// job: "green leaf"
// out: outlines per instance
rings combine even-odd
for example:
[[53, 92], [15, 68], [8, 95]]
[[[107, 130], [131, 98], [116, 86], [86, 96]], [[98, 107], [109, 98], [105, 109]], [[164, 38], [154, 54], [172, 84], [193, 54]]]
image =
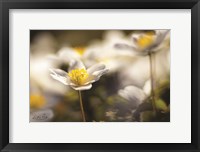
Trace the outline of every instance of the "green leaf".
[[140, 115], [140, 121], [145, 122], [149, 122], [153, 120], [155, 118], [156, 114], [152, 111], [143, 111], [145, 112], [141, 112]]
[[159, 110], [163, 111], [167, 111], [168, 110], [168, 106], [167, 105], [162, 99], [158, 99], [157, 101], [156, 99], [155, 105], [156, 103], [156, 108]]

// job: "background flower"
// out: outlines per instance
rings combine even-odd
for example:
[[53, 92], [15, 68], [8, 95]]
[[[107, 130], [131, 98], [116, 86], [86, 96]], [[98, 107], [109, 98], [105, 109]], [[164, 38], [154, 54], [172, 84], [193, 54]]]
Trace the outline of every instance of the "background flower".
[[133, 54], [140, 55], [144, 56], [149, 54], [150, 53], [157, 52], [164, 49], [162, 48], [165, 47], [169, 47], [169, 30], [153, 30], [155, 31], [150, 31], [133, 34], [132, 37], [133, 42], [132, 45], [130, 45], [126, 43], [116, 43], [115, 46], [116, 48], [121, 49], [125, 49], [129, 52], [130, 51], [132, 51]]

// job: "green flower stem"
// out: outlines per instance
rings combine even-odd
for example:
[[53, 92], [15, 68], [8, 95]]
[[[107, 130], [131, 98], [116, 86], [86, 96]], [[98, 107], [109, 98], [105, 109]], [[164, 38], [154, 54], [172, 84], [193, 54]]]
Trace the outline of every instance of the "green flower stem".
[[150, 72], [151, 84], [151, 89], [152, 103], [153, 110], [156, 114], [157, 112], [157, 110], [155, 100], [154, 85], [153, 69], [153, 58], [152, 53], [149, 53], [150, 68]]
[[86, 120], [83, 106], [82, 97], [80, 89], [78, 92], [79, 96], [80, 105], [81, 111], [83, 122], [86, 122]]

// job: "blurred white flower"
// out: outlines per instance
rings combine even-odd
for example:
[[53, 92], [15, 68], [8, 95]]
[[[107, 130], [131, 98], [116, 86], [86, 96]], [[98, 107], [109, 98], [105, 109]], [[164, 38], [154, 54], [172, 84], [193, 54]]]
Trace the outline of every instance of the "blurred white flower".
[[[169, 61], [170, 53], [170, 35], [169, 30], [156, 30], [151, 32], [135, 33], [132, 36], [133, 40], [132, 44], [125, 42], [127, 43], [116, 43], [115, 48], [119, 48], [119, 51], [124, 52], [124, 56], [133, 57], [131, 63], [125, 66], [127, 68], [123, 68], [120, 70], [119, 77], [121, 83], [121, 87], [124, 87], [128, 85], [135, 85], [140, 87], [144, 86], [144, 84], [150, 77], [150, 64], [149, 53], [152, 53], [153, 63], [152, 61], [153, 78], [155, 82], [159, 81], [162, 79], [169, 79], [170, 67], [170, 59]], [[132, 54], [132, 56], [129, 55]]]
[[46, 57], [49, 58], [51, 60], [56, 61], [60, 63], [65, 63], [69, 64], [68, 63], [72, 61], [70, 60], [84, 60], [86, 52], [87, 52], [87, 48], [85, 47], [64, 47], [60, 49], [57, 54], [50, 54]]
[[[127, 57], [127, 52], [120, 51], [114, 47], [114, 44], [118, 42], [128, 42], [128, 40], [123, 33], [124, 32], [118, 31], [109, 31], [104, 34], [103, 39], [104, 40], [95, 40], [90, 43], [87, 47], [64, 47], [60, 49], [56, 55], [52, 54], [47, 56], [49, 57], [48, 58], [59, 62], [68, 64], [72, 60], [80, 60], [84, 62], [87, 67], [91, 66], [98, 63], [102, 63], [106, 65], [110, 72], [114, 72], [117, 70], [119, 70], [128, 64], [130, 60], [134, 59], [129, 57], [133, 56], [133, 54], [134, 53], [130, 52]], [[125, 54], [126, 56], [123, 55]]]
[[[58, 65], [55, 61], [54, 63], [46, 59], [47, 54], [55, 52], [57, 47], [57, 41], [53, 35], [49, 32], [40, 32], [33, 37], [30, 48], [31, 53], [30, 56], [30, 81], [34, 86], [39, 88], [46, 92], [49, 92], [57, 94], [65, 94], [68, 88], [63, 86], [60, 84], [52, 80], [50, 76], [49, 75], [49, 70], [47, 70], [51, 67], [58, 67]], [[52, 86], [52, 82], [54, 86], [53, 88]]]
[[[61, 84], [54, 81], [52, 79], [49, 75], [49, 70], [47, 70], [51, 67], [58, 67], [56, 66], [58, 65], [54, 64], [42, 56], [33, 55], [33, 53], [30, 57], [30, 79], [31, 83], [40, 88], [46, 91], [46, 92], [50, 92], [60, 94], [65, 94], [68, 88], [61, 85]], [[51, 86], [53, 85], [54, 87]]]
[[168, 36], [169, 38], [169, 30], [156, 30], [153, 32], [149, 32], [143, 33], [135, 34], [134, 33], [132, 37], [133, 41], [132, 45], [131, 45], [124, 43], [116, 43], [115, 46], [116, 48], [121, 49], [126, 49], [128, 51], [132, 51], [132, 53], [136, 53], [135, 54], [144, 56], [149, 54], [150, 53], [154, 52], [158, 52], [158, 51], [163, 49], [164, 45], [168, 47], [169, 47], [169, 44], [163, 43], [163, 41], [167, 40]]
[[71, 60], [70, 66], [68, 70], [68, 73], [60, 69], [50, 69], [52, 78], [66, 85], [68, 85], [74, 89], [77, 90], [87, 90], [91, 89], [92, 85], [92, 83], [98, 81], [103, 74], [107, 73], [108, 69], [106, 69], [105, 65], [101, 64], [97, 64], [87, 69], [85, 67], [83, 63], [79, 60], [73, 60], [72, 62]]
[[120, 89], [118, 92], [119, 95], [131, 103], [132, 106], [130, 107], [137, 108], [142, 102], [143, 104], [143, 101], [149, 97], [151, 93], [151, 82], [149, 79], [145, 84], [143, 88], [142, 89], [138, 87], [131, 85], [133, 86], [127, 86], [123, 89]]
[[128, 40], [126, 36], [120, 31], [109, 31], [105, 33], [105, 34], [102, 41], [93, 43], [90, 45], [85, 53], [84, 59], [83, 59], [87, 66], [90, 66], [96, 63], [98, 63], [100, 62], [106, 65], [106, 66], [109, 70], [109, 72], [114, 72], [119, 70], [128, 64], [133, 60], [133, 54], [131, 51], [127, 56], [127, 51], [124, 55], [124, 52], [117, 49], [113, 46], [118, 42], [128, 42]]
[[125, 99], [131, 103], [132, 107], [137, 108], [138, 106], [139, 105], [144, 101], [147, 95], [145, 94], [143, 90], [135, 86], [129, 86], [125, 87], [125, 88], [118, 91], [118, 94]]

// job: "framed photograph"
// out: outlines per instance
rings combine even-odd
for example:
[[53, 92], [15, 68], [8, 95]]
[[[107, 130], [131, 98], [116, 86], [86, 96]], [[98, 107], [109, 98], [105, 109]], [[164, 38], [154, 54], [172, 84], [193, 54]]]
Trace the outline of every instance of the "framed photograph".
[[1, 95], [0, 128], [1, 134], [0, 147], [1, 151], [109, 151], [136, 151], [140, 152], [149, 151], [178, 151], [195, 152], [200, 151], [200, 102], [198, 98], [199, 76], [199, 48], [200, 4], [199, 0], [157, 1], [134, 0], [128, 1], [116, 0], [101, 1], [74, 1], [65, 0], [61, 1], [47, 0], [1, 0], [0, 5], [1, 14], [0, 21], [1, 41], [0, 45], [1, 59]]

